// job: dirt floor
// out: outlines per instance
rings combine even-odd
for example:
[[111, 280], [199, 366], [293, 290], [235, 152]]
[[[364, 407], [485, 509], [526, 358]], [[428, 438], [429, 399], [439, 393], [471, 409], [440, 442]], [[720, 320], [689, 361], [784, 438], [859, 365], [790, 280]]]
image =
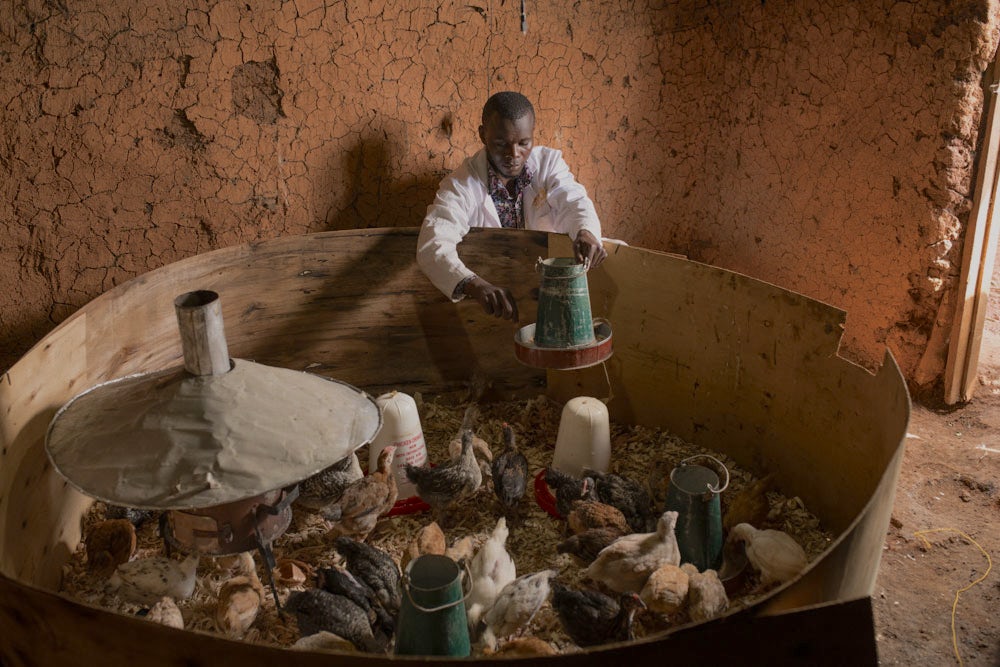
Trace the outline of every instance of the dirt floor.
[[995, 273], [979, 370], [980, 384], [971, 403], [951, 408], [914, 405], [893, 513], [874, 596], [879, 656], [882, 665], [937, 665], [958, 664], [995, 667], [1000, 664], [1000, 456], [1000, 285], [1000, 272]]

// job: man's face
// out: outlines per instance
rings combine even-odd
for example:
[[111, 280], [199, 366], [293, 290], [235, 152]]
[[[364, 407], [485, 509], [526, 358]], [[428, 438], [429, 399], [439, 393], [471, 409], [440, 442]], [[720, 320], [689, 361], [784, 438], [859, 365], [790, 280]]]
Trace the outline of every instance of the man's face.
[[505, 179], [515, 178], [522, 173], [533, 146], [534, 115], [529, 113], [514, 121], [502, 118], [498, 113], [493, 113], [486, 120], [485, 124], [479, 127], [479, 135], [486, 149], [489, 160], [495, 170]]

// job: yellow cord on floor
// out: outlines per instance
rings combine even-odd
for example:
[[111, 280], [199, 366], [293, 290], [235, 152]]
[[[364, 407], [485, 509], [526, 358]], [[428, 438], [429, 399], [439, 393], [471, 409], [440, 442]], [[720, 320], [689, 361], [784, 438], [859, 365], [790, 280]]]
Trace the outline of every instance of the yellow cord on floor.
[[967, 534], [959, 530], [951, 528], [940, 528], [914, 532], [915, 537], [920, 537], [928, 548], [932, 546], [931, 542], [924, 536], [928, 534], [944, 532], [950, 532], [958, 534], [981, 551], [985, 557], [987, 562], [987, 568], [984, 574], [964, 587], [956, 591], [955, 598], [952, 606], [951, 623], [951, 627], [953, 646], [954, 652], [960, 666], [964, 664], [960, 654], [957, 639], [957, 634], [955, 625], [958, 601], [961, 594], [986, 579], [992, 568], [992, 561], [990, 556], [986, 550]]

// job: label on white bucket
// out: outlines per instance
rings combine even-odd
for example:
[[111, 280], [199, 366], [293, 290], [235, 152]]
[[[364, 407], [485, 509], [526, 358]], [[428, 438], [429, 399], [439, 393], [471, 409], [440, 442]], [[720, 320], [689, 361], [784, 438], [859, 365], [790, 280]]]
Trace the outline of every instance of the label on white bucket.
[[399, 498], [408, 498], [416, 495], [416, 488], [408, 479], [403, 468], [404, 464], [423, 466], [427, 460], [426, 446], [415, 402], [409, 395], [394, 391], [375, 399], [383, 414], [383, 426], [369, 448], [369, 471], [374, 470], [377, 465], [378, 456], [385, 447], [395, 447], [392, 469], [397, 483]]

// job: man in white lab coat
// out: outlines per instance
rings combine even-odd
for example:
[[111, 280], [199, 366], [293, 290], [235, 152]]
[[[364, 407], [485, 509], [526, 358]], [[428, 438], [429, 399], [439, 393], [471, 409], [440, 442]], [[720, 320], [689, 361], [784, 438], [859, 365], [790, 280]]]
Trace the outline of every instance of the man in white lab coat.
[[429, 207], [418, 238], [417, 260], [420, 267], [435, 286], [456, 303], [467, 296], [476, 300], [488, 314], [517, 322], [517, 306], [508, 288], [492, 284], [466, 267], [458, 256], [456, 247], [472, 227], [516, 228], [566, 233], [571, 237], [576, 260], [595, 268], [608, 256], [601, 243], [601, 226], [594, 207], [583, 186], [576, 181], [562, 157], [561, 151], [532, 144], [535, 119], [533, 106], [527, 98], [517, 92], [500, 92], [490, 97], [484, 106], [479, 135], [484, 147], [442, 181], [433, 204]]

